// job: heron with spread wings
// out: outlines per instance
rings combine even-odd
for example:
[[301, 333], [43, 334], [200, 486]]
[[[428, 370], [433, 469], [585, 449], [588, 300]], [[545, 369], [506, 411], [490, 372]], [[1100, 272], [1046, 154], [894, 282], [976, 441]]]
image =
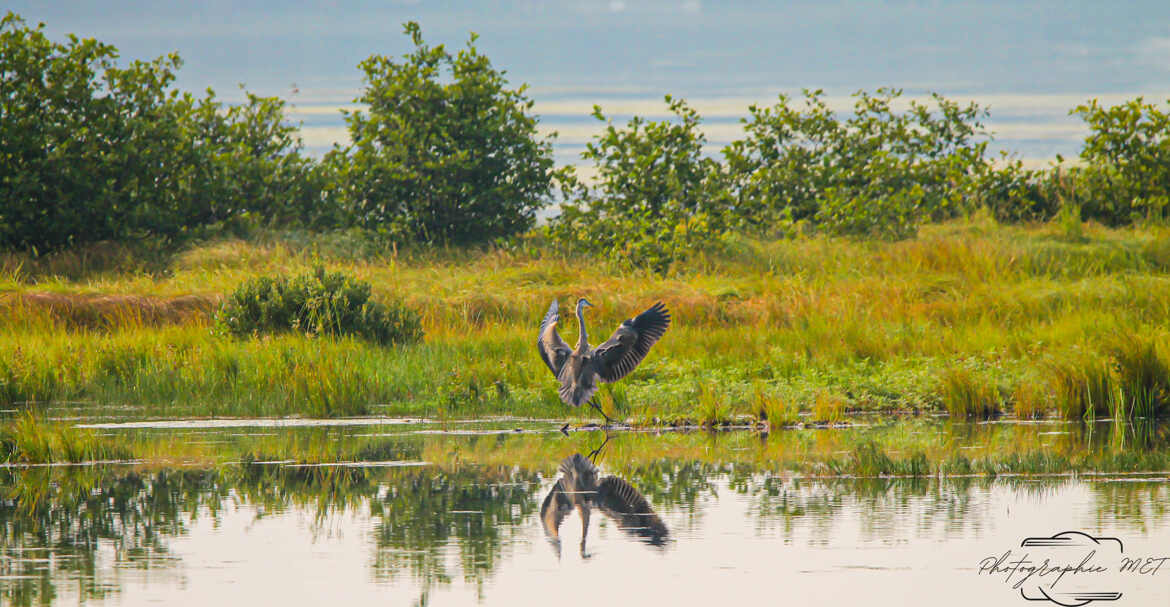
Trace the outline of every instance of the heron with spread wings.
[[546, 535], [560, 556], [560, 525], [573, 508], [578, 511], [582, 525], [580, 548], [581, 556], [586, 556], [586, 538], [592, 508], [596, 507], [628, 535], [652, 546], [663, 548], [670, 539], [669, 532], [663, 521], [654, 513], [645, 497], [625, 480], [612, 475], [601, 478], [599, 471], [590, 460], [579, 454], [575, 454], [562, 461], [559, 467], [561, 475], [542, 503], [540, 517]]
[[644, 358], [655, 343], [663, 336], [671, 321], [670, 313], [660, 301], [634, 318], [625, 320], [607, 341], [594, 348], [589, 345], [583, 316], [584, 308], [593, 306], [584, 297], [577, 300], [576, 311], [579, 327], [579, 336], [576, 348], [570, 348], [561, 338], [555, 329], [559, 319], [558, 301], [554, 300], [541, 323], [537, 345], [541, 357], [560, 383], [559, 396], [567, 404], [576, 408], [587, 402], [600, 412], [608, 424], [611, 420], [596, 402], [591, 400], [601, 382], [615, 382], [629, 374]]

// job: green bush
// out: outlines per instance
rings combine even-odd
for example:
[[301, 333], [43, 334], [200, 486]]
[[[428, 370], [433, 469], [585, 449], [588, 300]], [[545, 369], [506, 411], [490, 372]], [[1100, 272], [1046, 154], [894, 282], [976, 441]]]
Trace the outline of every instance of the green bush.
[[1111, 107], [1103, 107], [1094, 99], [1073, 109], [1071, 113], [1079, 115], [1091, 129], [1080, 155], [1086, 166], [1076, 171], [1078, 203], [1085, 218], [1097, 220], [1109, 225], [1123, 225], [1144, 219], [1163, 220], [1170, 202], [1170, 111], [1163, 111], [1139, 98]]
[[578, 186], [571, 199], [563, 203], [561, 214], [550, 222], [550, 232], [556, 242], [591, 253], [663, 271], [674, 261], [717, 246], [722, 235], [730, 201], [723, 172], [718, 162], [701, 154], [705, 138], [698, 128], [700, 117], [682, 101], [666, 96], [666, 102], [678, 120], [648, 121], [636, 116], [621, 130], [604, 116], [600, 107], [594, 106], [594, 117], [607, 123], [606, 130], [587, 145], [582, 157], [593, 162], [598, 177], [594, 187]]
[[0, 22], [0, 191], [0, 247], [49, 250], [84, 242], [133, 239], [149, 235], [177, 239], [195, 228], [252, 213], [275, 219], [311, 219], [318, 210], [320, 182], [311, 162], [301, 156], [295, 126], [283, 122], [283, 100], [250, 96], [246, 104], [227, 108], [209, 91], [202, 100], [171, 88], [181, 61], [175, 53], [149, 62], [133, 61], [119, 68], [114, 46], [72, 35], [63, 44], [47, 39], [42, 24], [32, 28], [11, 11]]
[[822, 91], [805, 91], [804, 108], [793, 107], [784, 94], [773, 107], [749, 107], [750, 118], [743, 120], [746, 137], [732, 143], [723, 151], [735, 198], [735, 217], [742, 223], [767, 230], [791, 221], [808, 221], [833, 233], [901, 238], [913, 235], [922, 221], [945, 219], [970, 209], [976, 198], [978, 180], [991, 168], [985, 156], [988, 141], [980, 120], [988, 112], [974, 103], [964, 106], [934, 94], [935, 110], [911, 100], [907, 112], [896, 112], [893, 106], [902, 91], [882, 88], [872, 94], [856, 92], [852, 115], [841, 120], [825, 101]]
[[537, 120], [529, 113], [533, 103], [524, 93], [525, 87], [508, 89], [502, 72], [493, 68], [488, 58], [477, 51], [473, 33], [466, 48], [453, 55], [442, 46], [425, 46], [418, 24], [411, 22], [404, 25], [416, 48], [400, 62], [376, 54], [361, 63], [367, 87], [356, 101], [368, 105], [368, 110], [345, 114], [352, 145], [332, 150], [325, 161], [332, 175], [329, 194], [347, 209], [351, 220], [366, 227], [382, 230], [401, 240], [456, 244], [482, 242], [521, 233], [533, 226], [536, 211], [548, 202], [556, 177], [550, 140], [537, 140]]
[[226, 300], [217, 316], [217, 321], [227, 332], [239, 336], [286, 332], [301, 332], [308, 335], [357, 336], [382, 345], [418, 342], [422, 336], [421, 322], [417, 313], [397, 302], [386, 304], [370, 300], [370, 284], [338, 273], [329, 273], [319, 267], [315, 273], [293, 277], [259, 277], [248, 280]]

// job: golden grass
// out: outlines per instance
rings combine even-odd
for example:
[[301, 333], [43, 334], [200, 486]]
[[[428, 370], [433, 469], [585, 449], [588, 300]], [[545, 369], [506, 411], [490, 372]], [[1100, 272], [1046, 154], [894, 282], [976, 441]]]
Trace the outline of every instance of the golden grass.
[[[537, 245], [515, 249], [386, 250], [371, 246], [358, 235], [261, 234], [252, 239], [202, 244], [149, 264], [114, 252], [62, 254], [50, 261], [7, 255], [0, 262], [0, 402], [70, 398], [146, 402], [155, 412], [182, 402], [192, 410], [196, 393], [216, 402], [215, 411], [362, 413], [373, 403], [390, 404], [386, 412], [460, 414], [519, 411], [570, 415], [556, 403], [552, 378], [534, 354], [535, 329], [550, 300], [587, 296], [596, 306], [587, 315], [595, 344], [623, 320], [661, 299], [673, 312], [673, 327], [638, 370], [603, 398], [608, 411], [628, 417], [723, 418], [761, 413], [752, 387], [762, 383], [774, 415], [814, 407], [819, 393], [837, 394], [846, 409], [933, 408], [960, 402], [963, 385], [972, 404], [997, 400], [982, 385], [1015, 386], [1060, 367], [1081, 352], [1110, 362], [1116, 335], [1140, 335], [1162, 344], [1170, 338], [1170, 230], [1153, 226], [1113, 230], [1086, 223], [1075, 240], [1062, 225], [1005, 226], [976, 220], [926, 226], [918, 239], [891, 243], [814, 236], [771, 241], [735, 237], [726, 255], [703, 258], [663, 276], [573, 257]], [[371, 282], [375, 297], [397, 297], [421, 312], [426, 342], [409, 348], [379, 349], [345, 340], [234, 340], [213, 334], [208, 320], [219, 299], [253, 275], [305, 272], [318, 264]], [[1079, 381], [1036, 387], [1032, 393], [1004, 389], [1019, 414], [1078, 398]], [[980, 370], [969, 383], [954, 382], [949, 393], [939, 378], [960, 360]], [[576, 338], [576, 319], [563, 318], [560, 329], [568, 342]], [[721, 396], [701, 398], [699, 385], [711, 385]]]

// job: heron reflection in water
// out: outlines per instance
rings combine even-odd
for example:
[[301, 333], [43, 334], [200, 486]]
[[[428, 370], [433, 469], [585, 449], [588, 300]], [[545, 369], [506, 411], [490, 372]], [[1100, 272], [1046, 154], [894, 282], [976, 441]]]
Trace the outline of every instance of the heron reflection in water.
[[[617, 527], [628, 535], [652, 546], [664, 547], [669, 539], [669, 532], [662, 520], [654, 513], [646, 499], [625, 480], [611, 475], [600, 478], [599, 470], [590, 459], [578, 453], [564, 459], [559, 466], [560, 476], [543, 502], [540, 515], [545, 534], [552, 543], [559, 558], [561, 549], [559, 530], [563, 521], [571, 510], [576, 509], [581, 519], [582, 528], [580, 552], [583, 557], [588, 557], [586, 550], [586, 540], [591, 511], [595, 507], [616, 523]], [[595, 450], [591, 455], [595, 457], [599, 450]]]

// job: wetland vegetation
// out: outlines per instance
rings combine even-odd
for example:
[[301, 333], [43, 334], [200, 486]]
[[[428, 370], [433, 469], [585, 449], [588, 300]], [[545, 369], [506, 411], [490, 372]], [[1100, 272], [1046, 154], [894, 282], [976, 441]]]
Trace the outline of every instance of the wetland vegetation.
[[[597, 463], [641, 492], [669, 527], [672, 541], [641, 548], [674, 554], [697, 542], [723, 509], [738, 508], [756, 536], [779, 535], [787, 545], [823, 546], [855, 520], [874, 538], [931, 531], [958, 541], [992, 524], [1002, 505], [1026, 512], [1040, 500], [1064, 495], [1059, 511], [1083, 510], [1081, 524], [1140, 534], [1156, 533], [1170, 524], [1165, 477], [1170, 467], [1170, 435], [1165, 427], [1081, 422], [977, 423], [922, 419], [910, 422], [857, 424], [847, 428], [790, 430], [761, 435], [744, 432], [619, 433], [606, 438], [599, 432], [574, 432], [566, 439], [549, 423], [498, 423], [478, 425], [433, 423], [284, 427], [275, 424], [230, 426], [103, 424], [94, 431], [116, 439], [138, 463], [0, 469], [0, 594], [8, 605], [30, 605], [65, 596], [94, 601], [134, 590], [160, 591], [187, 577], [197, 589], [201, 563], [218, 557], [214, 544], [191, 544], [191, 538], [222, 537], [229, 547], [238, 532], [253, 549], [229, 548], [228, 562], [212, 571], [229, 572], [267, 545], [266, 525], [322, 550], [349, 533], [361, 539], [358, 556], [369, 574], [360, 583], [411, 589], [419, 599], [461, 585], [480, 602], [516, 560], [535, 551], [539, 563], [567, 557], [538, 543], [537, 513], [564, 456], [598, 450]], [[604, 527], [590, 534], [596, 549], [613, 559], [615, 536]], [[281, 559], [300, 559], [295, 550], [282, 552]], [[739, 547], [751, 540], [723, 538]]]
[[[597, 176], [587, 180], [555, 165], [524, 86], [513, 87], [471, 40], [459, 51], [426, 44], [417, 23], [404, 25], [413, 50], [399, 59], [374, 55], [360, 65], [365, 81], [358, 111], [344, 115], [352, 141], [319, 159], [307, 158], [281, 99], [254, 97], [237, 106], [172, 90], [179, 57], [120, 65], [115, 48], [88, 38], [57, 42], [10, 12], [0, 24], [5, 81], [14, 93], [3, 101], [0, 227], [0, 406], [6, 407], [2, 457], [25, 462], [113, 456], [128, 450], [52, 419], [46, 408], [70, 402], [79, 418], [416, 416], [441, 421], [502, 415], [587, 421], [588, 411], [565, 410], [534, 350], [536, 326], [551, 298], [589, 297], [600, 332], [658, 300], [674, 314], [671, 330], [633, 375], [597, 394], [605, 412], [635, 427], [748, 425], [761, 430], [848, 422], [856, 413], [947, 414], [956, 419], [1020, 418], [1107, 419], [1143, 424], [1167, 413], [1170, 400], [1170, 229], [1166, 228], [1167, 112], [1141, 99], [1105, 108], [1092, 99], [1072, 110], [1090, 129], [1079, 162], [1037, 171], [987, 153], [986, 108], [933, 96], [928, 102], [904, 101], [895, 88], [857, 93], [848, 112], [831, 108], [819, 90], [745, 110], [743, 138], [710, 154], [698, 114], [681, 99], [666, 97], [672, 119], [633, 118], [623, 125], [595, 109], [605, 127], [582, 154]], [[556, 199], [561, 204], [542, 224], [535, 217]]]
[[[839, 421], [845, 411], [948, 412], [956, 416], [1149, 417], [1165, 410], [1170, 332], [1170, 233], [1161, 227], [1109, 228], [1086, 225], [1074, 239], [1059, 225], [1010, 226], [985, 217], [925, 227], [917, 239], [893, 242], [813, 236], [767, 241], [739, 238], [734, 253], [694, 261], [668, 275], [589, 262], [542, 248], [385, 251], [365, 249], [362, 235], [271, 232], [188, 247], [151, 269], [125, 266], [118, 251], [89, 259], [74, 251], [35, 259], [9, 254], [0, 281], [0, 400], [11, 408], [64, 400], [127, 406], [126, 416], [403, 415], [439, 419], [499, 415], [584, 419], [562, 405], [534, 347], [538, 318], [550, 299], [586, 296], [597, 305], [594, 323], [605, 328], [658, 299], [667, 303], [676, 319], [670, 331], [635, 374], [599, 394], [608, 412], [636, 424], [715, 423], [750, 418], [779, 426], [805, 421]], [[384, 345], [357, 337], [304, 335], [312, 330], [236, 338], [214, 319], [224, 296], [256, 276], [310, 274], [319, 266], [369, 282], [374, 299], [399, 302], [418, 313], [422, 342]]]

